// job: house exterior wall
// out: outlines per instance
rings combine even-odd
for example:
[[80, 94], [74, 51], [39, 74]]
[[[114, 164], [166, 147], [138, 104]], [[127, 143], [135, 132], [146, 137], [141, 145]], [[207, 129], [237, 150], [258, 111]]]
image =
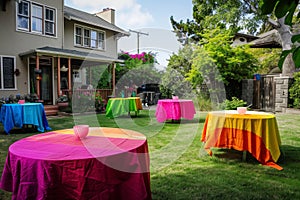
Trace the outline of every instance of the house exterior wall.
[[[65, 19], [64, 22], [64, 29], [65, 27], [64, 36], [64, 48], [67, 49], [71, 49], [81, 51], [89, 52], [93, 52], [105, 56], [110, 57], [117, 58], [117, 41], [114, 36], [114, 32], [109, 30], [104, 29], [86, 24]], [[105, 33], [106, 38], [105, 43], [105, 50], [101, 50], [76, 46], [75, 45], [74, 39], [75, 35], [74, 30], [75, 32], [75, 25], [79, 25], [80, 26], [97, 30], [106, 32]]]
[[0, 30], [0, 55], [10, 56], [14, 56], [16, 59], [16, 68], [20, 70], [20, 75], [16, 77], [17, 83], [17, 90], [0, 90], [0, 97], [4, 96], [8, 96], [11, 94], [27, 94], [29, 91], [28, 84], [28, 72], [27, 61], [21, 59], [20, 54], [39, 47], [49, 46], [61, 48], [63, 43], [63, 19], [63, 12], [64, 0], [36, 0], [34, 1], [28, 1], [37, 3], [41, 5], [45, 5], [56, 9], [56, 36], [44, 36], [28, 32], [21, 31], [17, 30], [16, 23], [16, 1], [7, 1], [6, 11], [0, 11], [0, 23], [2, 28]]

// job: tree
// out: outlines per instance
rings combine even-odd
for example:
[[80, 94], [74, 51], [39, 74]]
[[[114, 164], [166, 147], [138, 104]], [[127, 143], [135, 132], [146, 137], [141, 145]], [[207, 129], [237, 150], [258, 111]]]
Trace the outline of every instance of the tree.
[[300, 35], [293, 33], [293, 20], [295, 12], [297, 13], [297, 18], [299, 18], [299, 0], [260, 0], [260, 7], [263, 14], [270, 16], [273, 12], [276, 17], [277, 21], [272, 20], [270, 18], [269, 22], [277, 29], [281, 37], [283, 52], [279, 63], [279, 67], [282, 68], [283, 75], [290, 75], [295, 71], [295, 67], [300, 68], [300, 51], [299, 46], [297, 47], [293, 46], [293, 43], [300, 42]]
[[[218, 27], [230, 30], [236, 33], [241, 30], [246, 30], [251, 34], [263, 32], [266, 27], [268, 27], [267, 22], [277, 29], [281, 37], [282, 47], [284, 51], [283, 58], [287, 58], [282, 64], [282, 73], [285, 75], [291, 75], [295, 70], [295, 66], [292, 57], [290, 54], [292, 47], [291, 37], [292, 39], [292, 28], [284, 23], [286, 21], [291, 21], [296, 8], [298, 4], [298, 0], [222, 0], [193, 0], [193, 20], [191, 20], [176, 22], [172, 16], [171, 21], [174, 30], [182, 43], [185, 44], [192, 42], [196, 43], [201, 39], [201, 35], [208, 29]], [[275, 8], [275, 16], [279, 16], [276, 22], [272, 18], [274, 15], [266, 15], [266, 13], [272, 13], [274, 6]], [[300, 64], [300, 56], [293, 56], [294, 60], [299, 59]], [[300, 38], [294, 38], [294, 40], [300, 41]], [[293, 50], [297, 52], [300, 50]]]
[[[199, 78], [197, 79], [196, 77], [201, 77], [204, 79], [212, 76], [212, 78], [209, 78], [208, 82], [212, 82], [215, 78], [220, 82], [224, 83], [227, 97], [229, 98], [234, 96], [239, 97], [241, 92], [241, 81], [244, 79], [252, 78], [254, 73], [257, 69], [257, 61], [249, 51], [249, 48], [246, 46], [239, 46], [235, 47], [231, 46], [232, 41], [232, 35], [230, 32], [223, 29], [214, 29], [202, 34], [202, 39], [199, 41], [201, 45], [199, 45], [195, 48], [193, 61], [192, 68], [188, 74], [188, 80], [202, 80]], [[214, 89], [214, 86], [210, 87]]]

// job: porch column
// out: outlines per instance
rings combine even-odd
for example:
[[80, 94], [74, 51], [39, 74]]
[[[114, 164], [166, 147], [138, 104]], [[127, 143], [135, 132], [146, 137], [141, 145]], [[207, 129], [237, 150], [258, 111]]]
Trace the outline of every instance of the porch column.
[[[39, 99], [40, 99], [40, 79], [36, 79], [36, 93]], [[36, 55], [36, 69], [39, 70], [39, 57], [40, 56]], [[40, 74], [37, 75], [40, 76]]]
[[60, 71], [60, 57], [56, 58], [58, 59], [57, 62], [57, 70], [58, 68], [57, 73], [57, 96], [59, 97], [61, 95], [60, 92], [61, 87], [60, 84], [61, 80]]
[[116, 64], [114, 61], [112, 64], [112, 89], [113, 87], [112, 95], [115, 96], [115, 70]]
[[71, 58], [68, 58], [68, 94], [72, 93], [71, 92], [72, 87], [71, 84], [71, 74], [72, 76], [71, 70], [72, 72], [71, 65]]

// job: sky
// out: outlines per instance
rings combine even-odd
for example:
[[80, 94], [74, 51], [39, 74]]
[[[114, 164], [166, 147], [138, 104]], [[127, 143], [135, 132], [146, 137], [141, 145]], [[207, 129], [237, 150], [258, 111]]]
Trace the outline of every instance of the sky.
[[103, 10], [105, 8], [113, 8], [115, 11], [115, 24], [126, 31], [132, 30], [145, 33], [148, 35], [140, 35], [139, 40], [139, 46], [137, 46], [137, 33], [130, 32], [130, 36], [119, 39], [118, 46], [118, 52], [124, 51], [137, 54], [138, 48], [140, 53], [144, 51], [149, 52], [150, 51], [157, 54], [157, 58], [160, 64], [164, 66], [167, 65], [167, 60], [170, 55], [177, 52], [181, 46], [172, 30], [173, 30], [170, 21], [171, 15], [177, 21], [183, 20], [184, 22], [188, 19], [192, 19], [192, 0], [83, 0], [65, 0], [65, 5], [71, 7], [90, 13], [96, 13]]

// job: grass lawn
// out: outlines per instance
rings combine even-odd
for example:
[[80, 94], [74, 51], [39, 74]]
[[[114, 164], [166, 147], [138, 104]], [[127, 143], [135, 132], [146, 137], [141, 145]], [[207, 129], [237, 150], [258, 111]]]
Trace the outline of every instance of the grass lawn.
[[[282, 154], [278, 164], [285, 169], [281, 171], [260, 164], [248, 153], [246, 161], [242, 161], [242, 152], [225, 149], [213, 149], [214, 155], [210, 158], [203, 149], [200, 140], [206, 113], [197, 113], [196, 118], [192, 121], [182, 120], [181, 123], [157, 123], [154, 114], [154, 110], [143, 110], [138, 117], [132, 116], [133, 117], [124, 116], [113, 119], [107, 119], [104, 114], [84, 115], [72, 117], [48, 118], [49, 125], [54, 130], [70, 128], [75, 124], [81, 123], [85, 123], [91, 126], [119, 127], [139, 131], [147, 136], [151, 161], [151, 187], [153, 199], [158, 199], [163, 200], [168, 199], [172, 200], [177, 199], [239, 199], [275, 199], [283, 200], [300, 199], [300, 115], [276, 113], [282, 144], [281, 148]], [[22, 138], [35, 134], [40, 134], [35, 132], [27, 133], [32, 130], [21, 131], [16, 129], [11, 135], [4, 135], [2, 123], [0, 129], [0, 173], [2, 174], [3, 167], [8, 149], [9, 145]], [[5, 200], [10, 199], [10, 193], [0, 190], [0, 199]]]

